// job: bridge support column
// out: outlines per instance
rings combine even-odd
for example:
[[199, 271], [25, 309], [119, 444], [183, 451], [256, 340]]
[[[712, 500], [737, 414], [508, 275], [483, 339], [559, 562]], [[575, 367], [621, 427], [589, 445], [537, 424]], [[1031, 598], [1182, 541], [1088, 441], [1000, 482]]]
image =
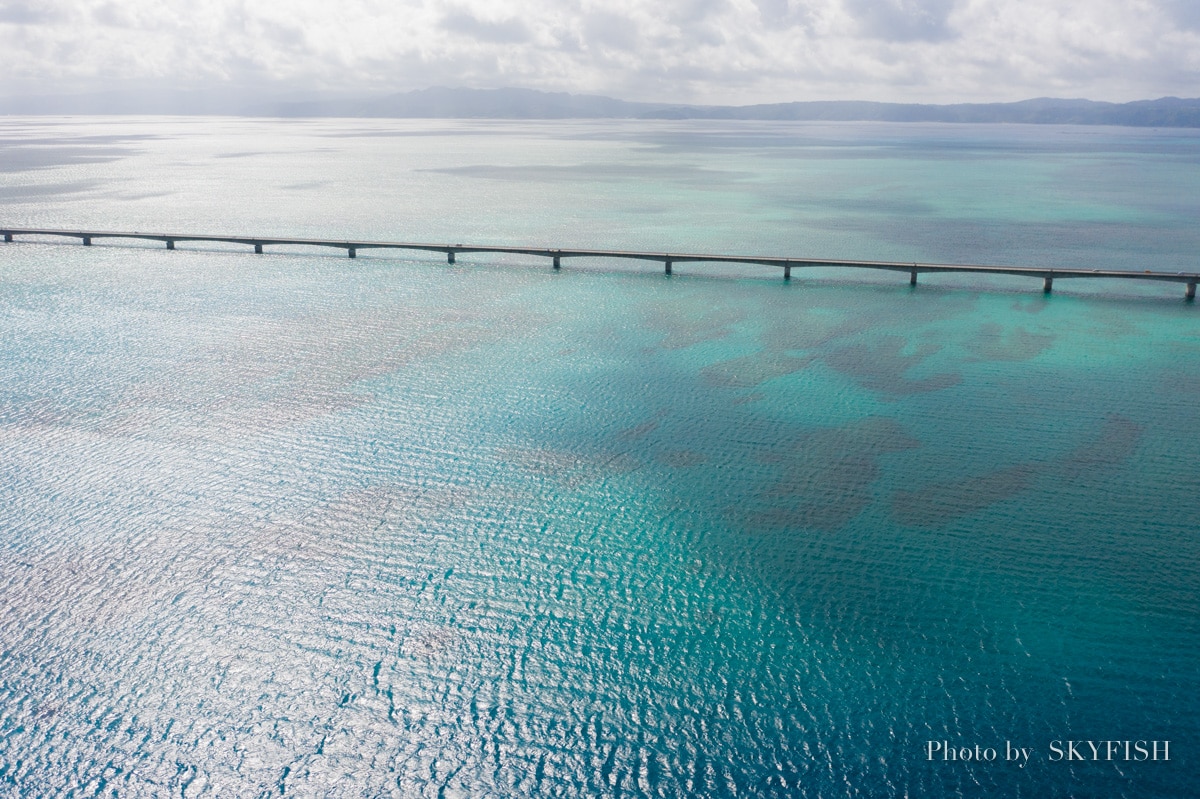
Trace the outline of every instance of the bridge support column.
[[558, 270], [561, 268], [561, 263], [560, 256], [556, 255], [553, 258], [553, 269]]
[[448, 251], [447, 256], [447, 264], [455, 264], [455, 251]]
[[791, 277], [791, 269], [792, 269], [791, 265], [784, 265], [784, 281], [790, 281]]
[[4, 236], [4, 242], [9, 243], [13, 242], [13, 235], [10, 233], [5, 233]]
[[915, 269], [910, 271], [910, 286], [917, 286], [918, 273]]
[[1186, 283], [1185, 296], [1186, 301], [1194, 301], [1196, 294], [1196, 288], [1197, 284], [1193, 282]]
[[167, 240], [166, 243], [166, 248], [169, 250], [174, 250], [175, 248], [175, 242], [172, 240]]
[[1052, 276], [1045, 276], [1043, 284], [1043, 293], [1048, 294], [1052, 292], [1053, 280]]
[[352, 247], [348, 247], [348, 258], [356, 258], [356, 248]]
[[84, 246], [91, 246], [92, 242], [91, 237], [83, 237], [82, 242]]
[[263, 254], [263, 244], [254, 244], [254, 252], [257, 254]]
[[672, 275], [672, 262], [669, 260], [665, 260], [665, 275]]

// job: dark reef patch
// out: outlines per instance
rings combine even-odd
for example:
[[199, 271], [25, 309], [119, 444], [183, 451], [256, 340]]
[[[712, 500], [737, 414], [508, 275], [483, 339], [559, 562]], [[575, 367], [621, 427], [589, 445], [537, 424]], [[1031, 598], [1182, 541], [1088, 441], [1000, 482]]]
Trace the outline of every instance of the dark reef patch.
[[775, 473], [774, 478], [761, 488], [745, 508], [733, 512], [748, 529], [814, 528], [825, 531], [841, 529], [874, 499], [873, 485], [881, 473], [880, 459], [885, 454], [918, 447], [921, 443], [910, 436], [891, 418], [870, 417], [844, 427], [819, 429], [802, 432], [784, 446], [760, 457]]
[[864, 388], [893, 395], [908, 395], [940, 390], [954, 386], [961, 382], [961, 375], [954, 373], [944, 373], [921, 379], [910, 379], [904, 374], [940, 350], [939, 345], [920, 345], [912, 355], [902, 354], [907, 342], [902, 336], [884, 336], [875, 344], [855, 344], [839, 348], [825, 356], [825, 361], [830, 367], [853, 380]]
[[507, 448], [497, 451], [495, 456], [498, 461], [510, 463], [531, 474], [560, 481], [564, 489], [572, 490], [585, 484], [636, 471], [644, 465], [640, 459], [628, 453], [615, 452], [582, 453], [547, 447]]
[[940, 525], [1014, 496], [1031, 486], [1040, 473], [1038, 465], [1022, 464], [958, 481], [932, 484], [914, 491], [898, 491], [893, 499], [892, 510], [897, 520], [906, 525], [927, 527]]
[[593, 162], [569, 165], [547, 164], [503, 165], [483, 164], [425, 169], [420, 171], [473, 178], [523, 182], [565, 182], [574, 184], [581, 181], [620, 182], [629, 180], [662, 182], [680, 185], [696, 185], [706, 187], [716, 184], [726, 184], [751, 177], [748, 173], [727, 171], [691, 164], [654, 165], [648, 164], [615, 165], [611, 163]]
[[658, 345], [662, 349], [672, 350], [683, 349], [702, 343], [727, 337], [731, 332], [733, 326], [745, 319], [745, 312], [732, 308], [716, 308], [699, 315], [692, 315], [683, 310], [655, 303], [652, 308], [646, 310], [646, 323], [651, 329], [662, 332], [662, 338]]
[[1054, 465], [1054, 471], [1059, 478], [1065, 480], [1073, 480], [1085, 474], [1091, 470], [1120, 464], [1132, 456], [1142, 436], [1142, 427], [1129, 419], [1114, 414], [1107, 418], [1097, 438], [1093, 441], [1078, 447]]
[[1096, 438], [1048, 462], [1026, 462], [981, 475], [971, 476], [955, 481], [931, 484], [913, 491], [898, 491], [893, 498], [892, 511], [898, 521], [908, 526], [938, 527], [1014, 496], [1037, 484], [1074, 481], [1095, 470], [1118, 465], [1132, 456], [1142, 435], [1142, 427], [1126, 418], [1113, 414], [1108, 416]]
[[711, 364], [700, 371], [706, 385], [734, 388], [752, 388], [771, 379], [800, 371], [813, 362], [814, 356], [796, 356], [775, 352], [762, 352]]
[[619, 431], [615, 436], [618, 440], [627, 441], [635, 441], [644, 438], [655, 431], [659, 427], [661, 418], [663, 414], [661, 413], [641, 424]]
[[988, 324], [981, 327], [977, 334], [965, 343], [965, 348], [980, 361], [1025, 361], [1034, 358], [1050, 346], [1056, 339], [1056, 335], [1032, 333], [1023, 328], [1017, 328], [1007, 331], [999, 324]]
[[799, 319], [790, 315], [786, 325], [776, 320], [767, 326], [760, 338], [765, 349], [772, 352], [797, 351], [807, 351], [821, 346], [849, 332], [856, 332], [857, 328], [849, 328], [845, 322], [835, 319], [814, 314], [808, 314]]
[[677, 449], [675, 450], [668, 450], [658, 453], [655, 457], [656, 462], [674, 469], [687, 469], [703, 465], [709, 461], [708, 456], [692, 450]]
[[761, 401], [765, 399], [765, 394], [758, 392], [753, 392], [737, 398], [732, 401], [731, 405], [736, 406], [750, 404]]

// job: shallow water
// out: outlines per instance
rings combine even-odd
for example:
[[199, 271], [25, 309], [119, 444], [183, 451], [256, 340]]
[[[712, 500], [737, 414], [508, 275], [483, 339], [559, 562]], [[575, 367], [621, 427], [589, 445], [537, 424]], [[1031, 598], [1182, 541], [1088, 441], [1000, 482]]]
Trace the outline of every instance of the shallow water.
[[[645, 266], [570, 261], [559, 274], [527, 259], [461, 256], [458, 264], [366, 252], [354, 261], [295, 249], [258, 256], [223, 247], [77, 246], [42, 242], [0, 246], [0, 795], [665, 796], [1186, 796], [1195, 767], [1200, 639], [1198, 576], [1200, 318], [1176, 286], [1061, 281], [1044, 297], [1036, 280], [934, 276], [913, 290], [894, 274], [817, 272], [783, 283], [769, 269], [681, 266], [670, 279]], [[6, 224], [580, 246], [1195, 270], [1200, 141], [1196, 133], [1063, 128], [855, 125], [6, 119], [0, 126], [0, 188]], [[1050, 742], [1067, 739], [1171, 741], [1167, 762], [1050, 762]], [[1032, 748], [1029, 765], [929, 760], [930, 740], [961, 746]]]

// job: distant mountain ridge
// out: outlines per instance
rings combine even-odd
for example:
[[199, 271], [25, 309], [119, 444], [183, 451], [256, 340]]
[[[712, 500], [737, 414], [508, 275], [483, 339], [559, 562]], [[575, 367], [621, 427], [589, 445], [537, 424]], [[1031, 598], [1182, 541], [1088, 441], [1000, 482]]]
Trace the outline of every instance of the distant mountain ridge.
[[455, 89], [439, 87], [391, 95], [373, 100], [278, 104], [272, 111], [278, 116], [329, 116], [415, 118], [559, 119], [582, 118], [766, 120], [795, 121], [870, 121], [1111, 125], [1166, 127], [1200, 127], [1200, 99], [1161, 98], [1120, 104], [1079, 99], [1040, 98], [1008, 103], [930, 105], [855, 101], [817, 101], [731, 106], [631, 102], [602, 96], [544, 92], [526, 89]]
[[1086, 100], [1041, 98], [1009, 103], [931, 105], [850, 101], [819, 101], [730, 106], [630, 102], [603, 96], [543, 92], [525, 89], [451, 89], [441, 87], [396, 94], [372, 100], [280, 104], [273, 109], [275, 116], [348, 116], [352, 117], [558, 119], [577, 118], [688, 119], [811, 121], [873, 121], [1116, 125], [1172, 127], [1200, 127], [1200, 99], [1165, 98], [1119, 104]]
[[218, 91], [107, 92], [77, 95], [0, 98], [0, 114], [139, 114], [220, 115], [297, 118], [308, 117], [508, 119], [678, 119], [809, 121], [864, 121], [1054, 124], [1200, 128], [1200, 99], [1165, 98], [1119, 103], [1074, 99], [1041, 98], [1005, 103], [912, 104], [859, 101], [810, 101], [734, 106], [633, 102], [602, 96], [512, 88], [478, 89], [436, 87], [373, 98], [346, 99], [342, 97], [286, 102]]

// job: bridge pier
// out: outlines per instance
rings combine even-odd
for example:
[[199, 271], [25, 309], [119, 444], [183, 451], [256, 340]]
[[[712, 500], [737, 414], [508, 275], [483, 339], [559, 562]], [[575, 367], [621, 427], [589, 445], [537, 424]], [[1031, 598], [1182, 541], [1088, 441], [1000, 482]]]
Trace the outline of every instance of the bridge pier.
[[1185, 296], [1186, 301], [1194, 301], [1196, 294], [1196, 288], [1197, 284], [1193, 282], [1186, 283]]
[[13, 235], [10, 233], [5, 233], [4, 236], [4, 242], [9, 243], [13, 242]]
[[451, 250], [447, 252], [447, 264], [455, 264], [455, 252]]
[[560, 256], [556, 255], [553, 258], [553, 269], [558, 270], [561, 268], [561, 263]]
[[354, 259], [352, 258], [356, 258], [356, 247], [348, 247], [348, 257]]
[[665, 275], [672, 275], [672, 260], [667, 260], [664, 262], [665, 266]]
[[1045, 276], [1043, 284], [1043, 293], [1048, 294], [1052, 293], [1053, 277], [1051, 276]]
[[254, 252], [257, 254], [263, 254], [263, 245], [256, 243], [254, 246]]
[[910, 286], [916, 286], [918, 278], [918, 272], [914, 269], [910, 271]]
[[790, 281], [791, 277], [791, 270], [792, 268], [790, 264], [784, 266], [784, 281]]
[[82, 242], [84, 246], [91, 246], [92, 242], [91, 237], [83, 237]]
[[169, 250], [175, 250], [175, 241], [167, 239], [166, 244], [166, 248]]

